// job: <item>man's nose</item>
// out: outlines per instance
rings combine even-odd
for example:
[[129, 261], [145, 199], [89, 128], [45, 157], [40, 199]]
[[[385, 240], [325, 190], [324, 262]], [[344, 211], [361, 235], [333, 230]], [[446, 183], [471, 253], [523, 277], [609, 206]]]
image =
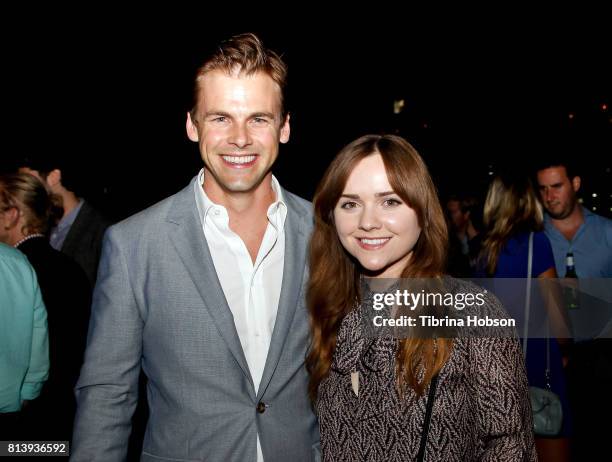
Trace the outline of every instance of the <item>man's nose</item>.
[[235, 123], [232, 127], [230, 135], [228, 142], [238, 147], [239, 148], [243, 148], [251, 144], [251, 140], [250, 135], [248, 128], [245, 124], [239, 123]]

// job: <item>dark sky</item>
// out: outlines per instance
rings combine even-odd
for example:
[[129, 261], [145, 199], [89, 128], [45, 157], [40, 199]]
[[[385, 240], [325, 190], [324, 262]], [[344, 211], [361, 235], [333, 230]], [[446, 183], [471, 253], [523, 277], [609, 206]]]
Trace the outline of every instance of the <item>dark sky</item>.
[[[501, 15], [484, 22], [429, 18], [428, 23], [390, 11], [371, 12], [363, 22], [327, 20], [323, 15], [298, 24], [296, 18], [268, 26], [258, 22], [230, 21], [231, 16], [186, 11], [174, 15], [161, 10], [145, 14], [133, 12], [52, 11], [49, 18], [42, 11], [33, 18], [25, 14], [5, 15], [2, 47], [4, 84], [3, 162], [30, 150], [70, 155], [91, 178], [92, 194], [118, 219], [180, 189], [198, 170], [201, 164], [196, 146], [184, 138], [184, 117], [189, 105], [192, 75], [206, 49], [235, 32], [252, 31], [260, 34], [268, 46], [282, 53], [290, 68], [292, 137], [275, 168], [283, 186], [309, 199], [323, 170], [340, 147], [358, 136], [372, 132], [399, 132], [415, 145], [427, 161], [442, 194], [462, 189], [480, 191], [487, 185], [489, 165], [502, 170], [504, 163], [534, 158], [538, 153], [571, 139], [586, 170], [594, 171], [593, 184], [611, 179], [598, 174], [609, 167], [612, 135], [611, 111], [601, 111], [601, 103], [611, 104], [612, 80], [608, 31], [595, 22], [597, 11], [581, 19], [568, 12], [565, 20], [556, 22], [519, 16], [504, 24]], [[403, 114], [393, 115], [393, 99], [405, 99]]]

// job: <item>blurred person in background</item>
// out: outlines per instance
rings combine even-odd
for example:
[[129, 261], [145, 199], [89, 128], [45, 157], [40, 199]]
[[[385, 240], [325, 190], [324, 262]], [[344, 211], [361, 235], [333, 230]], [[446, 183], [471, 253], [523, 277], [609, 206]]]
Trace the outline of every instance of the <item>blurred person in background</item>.
[[[551, 245], [543, 229], [543, 212], [530, 181], [526, 176], [511, 172], [506, 175], [496, 177], [489, 187], [484, 206], [484, 230], [479, 267], [476, 273], [476, 277], [515, 278], [527, 278], [530, 234], [533, 234], [532, 278], [553, 279], [557, 277]], [[536, 444], [539, 461], [569, 461], [571, 426], [570, 411], [563, 368], [563, 360], [558, 339], [550, 338], [550, 378], [551, 390], [560, 397], [563, 410], [563, 422], [561, 430], [554, 438], [536, 436]], [[528, 378], [530, 386], [546, 387], [546, 339], [533, 338], [527, 340], [527, 351], [526, 362]], [[521, 316], [523, 313], [510, 313], [514, 316]], [[513, 306], [513, 303], [505, 303], [506, 307]], [[524, 296], [521, 292], [519, 299]]]
[[101, 252], [103, 235], [110, 223], [107, 219], [86, 200], [79, 196], [85, 180], [84, 175], [76, 170], [71, 161], [58, 156], [52, 156], [45, 152], [44, 156], [31, 156], [20, 159], [18, 163], [18, 173], [27, 173], [36, 177], [44, 184], [48, 191], [61, 199], [62, 213], [51, 227], [49, 238], [51, 246], [71, 257], [81, 266], [88, 278], [91, 286], [95, 285]]
[[[29, 440], [31, 435], [21, 412], [22, 408], [40, 395], [43, 385], [47, 379], [49, 371], [49, 363], [47, 315], [34, 269], [23, 254], [15, 249], [0, 242], [0, 440]], [[4, 216], [8, 209], [4, 204], [0, 209], [0, 236], [4, 236], [5, 226]]]
[[[599, 335], [611, 321], [610, 315], [612, 300], [612, 220], [596, 214], [579, 203], [578, 194], [582, 186], [582, 179], [572, 158], [572, 153], [567, 153], [562, 149], [556, 149], [537, 160], [536, 177], [541, 201], [545, 209], [544, 230], [551, 243], [558, 275], [566, 277], [568, 257], [571, 253], [574, 274], [578, 279], [564, 281], [565, 284], [579, 284], [579, 309], [569, 311], [571, 315], [591, 319], [592, 332], [582, 332], [570, 349], [567, 369], [568, 387], [574, 422], [574, 460], [597, 459], [603, 451], [608, 451], [608, 437], [606, 429], [597, 423], [599, 415], [612, 414], [612, 398], [609, 392], [612, 388], [612, 341], [607, 334]], [[581, 296], [580, 292], [587, 293], [592, 296]]]
[[50, 372], [49, 378], [42, 391], [40, 398], [28, 409], [29, 433], [30, 439], [47, 440], [70, 440], [76, 402], [73, 393], [84, 353], [88, 325], [91, 296], [91, 289], [88, 279], [81, 267], [68, 256], [52, 248], [48, 241], [48, 234], [53, 222], [62, 213], [56, 198], [49, 194], [43, 184], [32, 175], [24, 174], [0, 175], [0, 208], [5, 211], [2, 216], [2, 229], [0, 241], [12, 246], [24, 253], [35, 270], [48, 315]]

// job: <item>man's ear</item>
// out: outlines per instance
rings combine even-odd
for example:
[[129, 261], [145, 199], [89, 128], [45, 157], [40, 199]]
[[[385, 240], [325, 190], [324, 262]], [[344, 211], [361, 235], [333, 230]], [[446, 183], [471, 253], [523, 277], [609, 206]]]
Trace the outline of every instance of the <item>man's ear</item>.
[[61, 170], [59, 169], [54, 169], [47, 175], [46, 182], [50, 189], [54, 189], [56, 187], [61, 184]]
[[196, 125], [192, 119], [191, 114], [190, 112], [187, 112], [186, 126], [186, 130], [188, 138], [192, 141], [194, 142], [198, 142], [199, 140], [199, 136]]
[[290, 133], [290, 114], [288, 113], [282, 126], [281, 125], [280, 136], [280, 142], [284, 144], [288, 142], [289, 141]]
[[571, 181], [574, 192], [576, 192], [580, 189], [581, 183], [581, 179], [579, 176], [575, 176]]

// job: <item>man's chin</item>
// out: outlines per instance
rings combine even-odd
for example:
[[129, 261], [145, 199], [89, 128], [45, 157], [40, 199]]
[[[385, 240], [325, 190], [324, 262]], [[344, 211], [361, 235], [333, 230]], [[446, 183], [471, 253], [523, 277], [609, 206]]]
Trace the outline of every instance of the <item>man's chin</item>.
[[227, 192], [234, 193], [247, 193], [255, 190], [261, 184], [262, 180], [260, 179], [256, 181], [252, 179], [247, 181], [243, 180], [239, 181], [232, 181], [224, 182], [223, 187]]
[[239, 183], [241, 184], [228, 184], [224, 185], [223, 190], [224, 188], [226, 192], [231, 193], [247, 193], [255, 189], [255, 185], [248, 183], [250, 184], [245, 184]]
[[565, 211], [565, 210], [557, 212], [556, 211], [552, 211], [547, 209], [547, 211], [550, 217], [557, 220], [561, 220], [567, 218], [570, 214], [570, 212]]
[[266, 174], [263, 175], [255, 174], [257, 172], [224, 172], [222, 171], [212, 175], [217, 186], [219, 188], [229, 194], [236, 193], [248, 193], [254, 191], [263, 183], [266, 178]]

